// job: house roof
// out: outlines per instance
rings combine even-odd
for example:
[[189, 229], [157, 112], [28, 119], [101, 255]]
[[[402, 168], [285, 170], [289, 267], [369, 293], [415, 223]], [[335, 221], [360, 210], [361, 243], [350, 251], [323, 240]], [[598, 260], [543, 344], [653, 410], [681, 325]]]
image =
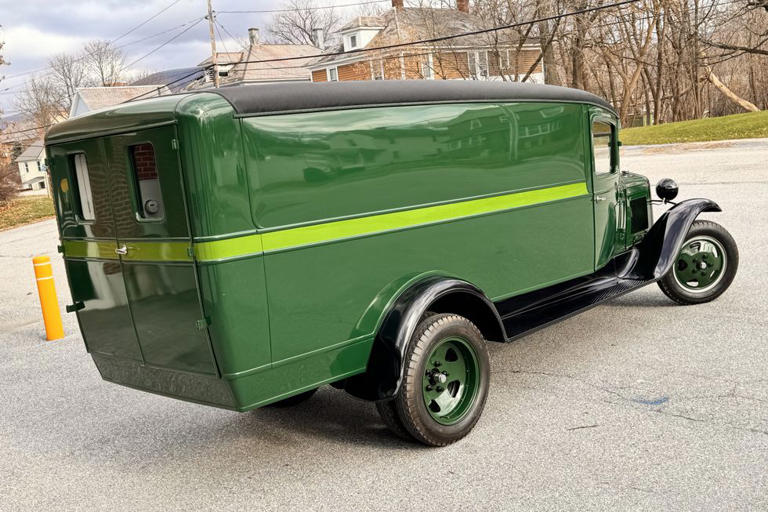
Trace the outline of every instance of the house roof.
[[16, 158], [15, 162], [34, 161], [39, 159], [41, 155], [44, 150], [44, 141], [41, 137], [40, 139], [36, 140], [29, 146]]
[[194, 67], [172, 69], [158, 72], [136, 81], [131, 84], [135, 86], [142, 85], [165, 84], [171, 92], [178, 92], [183, 90], [187, 85], [203, 76], [204, 72], [204, 68], [199, 66]]
[[358, 28], [365, 28], [384, 27], [386, 22], [383, 16], [359, 16], [341, 27], [337, 32], [343, 32]]
[[[217, 52], [217, 64], [222, 65], [233, 64], [243, 60], [243, 51], [238, 52]], [[210, 66], [212, 62], [212, 58], [209, 56], [204, 60], [196, 65], [200, 67], [205, 67]]]
[[119, 104], [137, 97], [148, 98], [170, 94], [170, 90], [164, 85], [134, 85], [130, 86], [100, 87], [92, 87], [78, 88], [76, 92], [76, 100], [84, 102], [89, 110], [96, 110], [102, 108]]
[[[320, 50], [312, 45], [280, 44], [253, 44], [242, 52], [225, 52], [217, 53], [217, 64], [222, 65], [232, 65], [227, 77], [223, 77], [222, 82], [257, 82], [311, 80], [310, 71], [305, 67], [316, 60]], [[259, 61], [291, 58], [308, 57], [279, 62], [252, 62]], [[210, 57], [198, 64], [202, 66], [209, 66], [212, 61]]]
[[230, 102], [238, 115], [268, 115], [280, 113], [347, 109], [387, 105], [391, 106], [469, 102], [561, 102], [593, 104], [611, 110], [610, 104], [600, 97], [582, 90], [548, 85], [512, 82], [458, 81], [389, 80], [385, 81], [360, 81], [250, 85], [205, 90], [220, 95]]
[[[375, 48], [389, 45], [423, 40], [481, 30], [487, 27], [479, 17], [456, 9], [442, 8], [398, 8], [391, 9], [376, 17], [360, 17], [341, 28], [340, 32], [352, 29], [357, 21], [369, 18], [384, 28], [367, 44], [365, 48]], [[511, 30], [503, 30], [492, 33], [456, 37], [436, 44], [447, 48], [468, 47], [488, 47], [493, 45], [510, 46], [518, 43], [519, 35]], [[350, 59], [348, 55], [323, 57], [313, 64], [324, 65], [338, 61]], [[353, 56], [358, 59], [366, 59], [366, 53], [358, 53]], [[344, 50], [341, 46], [333, 52]], [[407, 47], [399, 50], [407, 51]]]

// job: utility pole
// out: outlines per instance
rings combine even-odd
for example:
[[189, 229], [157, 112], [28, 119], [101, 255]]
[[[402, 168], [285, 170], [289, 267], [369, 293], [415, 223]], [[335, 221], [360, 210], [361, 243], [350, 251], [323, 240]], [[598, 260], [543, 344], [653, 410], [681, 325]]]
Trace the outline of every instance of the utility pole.
[[211, 0], [207, 0], [207, 5], [208, 13], [206, 17], [209, 23], [209, 31], [211, 46], [211, 53], [213, 68], [213, 79], [215, 88], [219, 88], [219, 78], [217, 58], [215, 35], [214, 34], [214, 14], [212, 9]]

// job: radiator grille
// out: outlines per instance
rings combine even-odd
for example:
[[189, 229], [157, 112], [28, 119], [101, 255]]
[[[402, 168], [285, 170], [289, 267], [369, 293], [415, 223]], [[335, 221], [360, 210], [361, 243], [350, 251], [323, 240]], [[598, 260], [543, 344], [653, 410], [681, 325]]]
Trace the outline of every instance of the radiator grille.
[[634, 234], [646, 230], [648, 227], [648, 216], [647, 205], [645, 197], [641, 197], [630, 200], [631, 222], [631, 232]]

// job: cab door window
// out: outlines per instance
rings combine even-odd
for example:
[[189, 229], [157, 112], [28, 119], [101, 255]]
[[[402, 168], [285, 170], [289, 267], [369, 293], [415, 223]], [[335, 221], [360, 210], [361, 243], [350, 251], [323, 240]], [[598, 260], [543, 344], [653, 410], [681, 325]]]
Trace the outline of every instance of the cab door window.
[[151, 143], [141, 143], [129, 147], [137, 198], [137, 213], [141, 219], [154, 220], [162, 219], [164, 215], [161, 190], [156, 161], [154, 148]]
[[615, 148], [615, 129], [613, 125], [609, 123], [600, 121], [592, 121], [592, 144], [594, 159], [594, 171], [596, 175], [612, 173], [616, 169], [614, 146]]
[[75, 191], [79, 205], [79, 214], [80, 218], [87, 221], [94, 220], [95, 216], [90, 181], [85, 153], [77, 153], [70, 156], [71, 167], [73, 167], [75, 172]]

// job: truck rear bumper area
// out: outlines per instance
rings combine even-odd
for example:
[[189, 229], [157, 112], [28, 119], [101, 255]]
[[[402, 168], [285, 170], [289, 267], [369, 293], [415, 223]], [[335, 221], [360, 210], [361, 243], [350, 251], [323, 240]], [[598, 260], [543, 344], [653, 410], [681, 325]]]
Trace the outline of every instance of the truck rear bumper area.
[[154, 367], [145, 365], [138, 361], [112, 357], [91, 353], [93, 359], [103, 379], [118, 384], [170, 397], [228, 409], [238, 409], [229, 383], [215, 377], [202, 375]]

